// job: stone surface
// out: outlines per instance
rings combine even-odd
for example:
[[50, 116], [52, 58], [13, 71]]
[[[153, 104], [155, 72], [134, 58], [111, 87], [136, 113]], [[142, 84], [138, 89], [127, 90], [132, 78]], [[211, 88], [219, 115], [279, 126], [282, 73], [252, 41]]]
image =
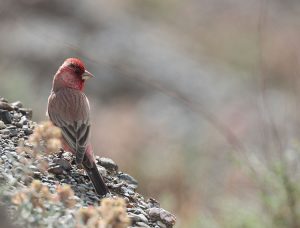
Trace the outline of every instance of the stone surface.
[[12, 117], [10, 113], [6, 110], [0, 109], [0, 120], [1, 120], [6, 124], [10, 124], [12, 121]]
[[158, 220], [165, 224], [165, 225], [169, 226], [173, 226], [176, 222], [176, 217], [169, 212], [161, 208], [150, 208], [147, 212], [152, 220]]
[[120, 173], [119, 175], [118, 173], [118, 176], [120, 180], [124, 180], [126, 182], [131, 185], [136, 186], [135, 188], [137, 188], [138, 185], [138, 181], [134, 178], [128, 174], [124, 173]]
[[20, 101], [17, 101], [12, 103], [11, 104], [12, 107], [22, 108], [23, 106], [23, 105]]
[[53, 159], [53, 162], [58, 165], [64, 170], [68, 171], [71, 170], [72, 167], [71, 166], [70, 162], [67, 160], [60, 158], [57, 158]]
[[10, 111], [14, 110], [12, 109], [14, 108], [7, 103], [2, 101], [1, 101], [0, 102], [0, 109]]
[[29, 120], [30, 119], [31, 121], [32, 117], [33, 113], [32, 114], [32, 109], [20, 108], [19, 110], [22, 114], [27, 116]]
[[0, 121], [0, 130], [6, 128], [6, 126], [3, 121]]
[[98, 160], [98, 164], [99, 164], [105, 168], [109, 171], [117, 172], [118, 171], [118, 167], [116, 163], [111, 159], [109, 158], [105, 158], [103, 157]]
[[64, 169], [59, 165], [54, 165], [56, 166], [50, 166], [52, 167], [48, 168], [48, 172], [56, 175], [60, 175], [63, 174]]
[[[10, 192], [5, 193], [11, 194], [21, 188], [29, 186], [33, 179], [38, 179], [52, 191], [55, 191], [57, 184], [69, 184], [75, 193], [76, 202], [76, 209], [87, 206], [98, 204], [101, 199], [95, 192], [92, 184], [82, 168], [81, 170], [73, 161], [76, 159], [72, 153], [62, 151], [49, 155], [41, 154], [38, 160], [33, 160], [32, 155], [25, 150], [16, 152], [20, 141], [29, 148], [32, 148], [28, 141], [29, 135], [32, 134], [35, 123], [30, 120], [32, 113], [30, 109], [23, 108], [21, 102], [14, 102], [10, 105], [15, 109], [11, 111], [0, 109], [0, 182], [5, 183], [17, 183], [15, 186], [11, 186]], [[118, 196], [124, 198], [127, 204], [127, 210], [129, 215], [132, 219], [132, 227], [143, 227], [147, 228], [162, 227], [172, 227], [175, 222], [175, 216], [161, 208], [158, 202], [153, 199], [145, 200], [143, 196], [136, 191], [138, 183], [134, 178], [128, 174], [122, 172], [118, 172], [118, 166], [111, 158], [100, 158], [96, 156], [96, 160], [99, 172], [103, 175], [105, 182], [109, 188], [111, 197]], [[66, 208], [66, 215], [56, 220], [65, 224], [61, 227], [74, 227], [74, 215], [72, 211]], [[49, 169], [41, 169], [40, 165], [44, 161], [48, 161]], [[0, 102], [4, 102], [9, 103], [1, 97]], [[9, 207], [12, 211], [14, 207]], [[69, 226], [68, 224], [73, 224], [73, 226]]]

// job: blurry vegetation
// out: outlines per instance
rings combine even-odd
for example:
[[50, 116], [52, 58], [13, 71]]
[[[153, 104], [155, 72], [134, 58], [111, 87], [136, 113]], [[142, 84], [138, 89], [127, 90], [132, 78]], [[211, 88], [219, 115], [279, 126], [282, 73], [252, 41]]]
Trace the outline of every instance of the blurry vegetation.
[[39, 180], [34, 180], [31, 184], [30, 188], [26, 188], [22, 191], [16, 193], [12, 198], [12, 203], [16, 205], [16, 210], [14, 214], [12, 219], [14, 222], [16, 224], [27, 227], [37, 227], [50, 225], [54, 226], [58, 226], [64, 223], [60, 224], [58, 219], [66, 214], [66, 208], [73, 208], [76, 202], [74, 198], [74, 194], [72, 190], [69, 186], [58, 186], [54, 194], [52, 194], [47, 186], [42, 184]]
[[59, 152], [61, 147], [61, 132], [59, 128], [55, 126], [49, 121], [44, 121], [39, 124], [35, 124], [33, 134], [30, 135], [28, 142], [23, 139], [19, 142], [19, 146], [17, 148], [17, 153], [25, 153], [29, 159], [25, 159], [21, 160], [24, 165], [22, 172], [26, 175], [20, 175], [21, 178], [28, 178], [33, 176], [33, 171], [28, 167], [32, 164], [36, 164], [40, 172], [44, 173], [49, 167], [48, 161], [44, 157], [44, 155], [48, 155]]
[[40, 155], [42, 154], [46, 154], [57, 153], [61, 147], [61, 132], [59, 128], [54, 126], [50, 121], [44, 121], [36, 126], [32, 135], [30, 135], [29, 142], [32, 146], [32, 149], [31, 154], [33, 154], [35, 158]]
[[278, 0], [270, 1], [263, 0], [245, 1], [222, 0], [152, 1], [127, 0], [121, 1], [72, 1], [14, 0], [0, 2], [0, 42], [1, 95], [11, 100], [22, 98], [26, 105], [33, 108], [35, 121], [45, 119], [46, 105], [51, 86], [52, 77], [59, 66], [66, 57], [75, 56], [82, 58], [86, 63], [88, 70], [98, 77], [87, 83], [86, 92], [90, 100], [92, 112], [92, 138], [95, 151], [99, 155], [113, 158], [123, 170], [138, 178], [140, 192], [159, 199], [163, 207], [173, 212], [178, 218], [177, 227], [300, 227], [299, 190], [299, 137], [300, 133], [299, 102], [300, 97], [299, 62], [299, 32], [300, 2], [295, 0], [282, 1]]
[[[130, 226], [130, 220], [127, 214], [125, 201], [121, 198], [106, 198], [101, 201], [101, 206], [96, 205], [100, 202], [95, 202], [95, 206], [90, 206], [86, 208], [76, 205], [77, 201], [73, 191], [69, 185], [57, 185], [55, 189], [50, 190], [48, 186], [39, 180], [33, 179], [34, 172], [31, 168], [32, 164], [36, 164], [39, 171], [44, 172], [47, 170], [49, 164], [44, 155], [49, 155], [54, 153], [58, 153], [61, 145], [60, 140], [61, 134], [60, 129], [56, 127], [48, 120], [36, 125], [28, 141], [21, 141], [17, 151], [20, 153], [26, 153], [28, 159], [23, 158], [18, 164], [11, 155], [12, 163], [16, 166], [14, 170], [18, 170], [15, 180], [6, 179], [5, 175], [1, 178], [5, 185], [1, 185], [0, 192], [1, 206], [6, 206], [12, 203], [14, 206], [10, 208], [10, 217], [14, 225], [29, 227], [59, 227], [63, 226], [74, 227], [87, 227], [91, 228], [95, 227], [108, 228], [124, 228]], [[70, 214], [76, 215], [76, 221]]]
[[[81, 208], [75, 207], [76, 202], [73, 191], [69, 185], [58, 185], [53, 194], [51, 193], [48, 187], [44, 185], [38, 180], [33, 180], [30, 187], [16, 193], [12, 196], [11, 201], [17, 207], [12, 216], [14, 224], [27, 227], [55, 227], [66, 226], [70, 227], [107, 228], [125, 228], [129, 226], [130, 220], [127, 214], [125, 201], [120, 198], [106, 198], [102, 200], [100, 206], [90, 206], [87, 208]], [[64, 216], [69, 215], [68, 210], [74, 210], [73, 212], [76, 216], [76, 223], [72, 217], [68, 223], [64, 223], [62, 219]]]
[[77, 227], [86, 227], [91, 228], [96, 227], [94, 228], [100, 227], [107, 228], [111, 227], [116, 228], [127, 228], [130, 224], [130, 220], [127, 214], [125, 201], [121, 198], [116, 198], [112, 199], [106, 198], [101, 201], [101, 205], [98, 207], [94, 207], [82, 208], [78, 211], [77, 216]]

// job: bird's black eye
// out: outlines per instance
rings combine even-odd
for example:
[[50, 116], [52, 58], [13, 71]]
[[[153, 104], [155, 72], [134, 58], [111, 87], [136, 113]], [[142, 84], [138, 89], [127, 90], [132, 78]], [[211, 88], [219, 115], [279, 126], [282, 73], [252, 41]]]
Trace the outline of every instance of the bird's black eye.
[[81, 70], [83, 69], [75, 63], [69, 63], [68, 66], [73, 71], [77, 74], [78, 74], [78, 75], [83, 73], [84, 71], [85, 70]]
[[75, 71], [76, 74], [78, 74], [82, 73], [81, 69], [76, 68]]

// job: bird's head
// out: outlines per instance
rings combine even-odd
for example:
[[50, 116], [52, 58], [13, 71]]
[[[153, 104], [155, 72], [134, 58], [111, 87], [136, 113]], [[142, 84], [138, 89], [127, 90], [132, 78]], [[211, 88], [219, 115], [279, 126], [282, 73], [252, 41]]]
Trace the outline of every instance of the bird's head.
[[90, 72], [85, 69], [85, 65], [84, 64], [80, 59], [74, 58], [67, 58], [58, 70], [54, 78], [53, 85], [53, 89], [57, 89], [65, 87], [76, 89], [83, 91], [85, 82], [88, 79], [94, 77]]

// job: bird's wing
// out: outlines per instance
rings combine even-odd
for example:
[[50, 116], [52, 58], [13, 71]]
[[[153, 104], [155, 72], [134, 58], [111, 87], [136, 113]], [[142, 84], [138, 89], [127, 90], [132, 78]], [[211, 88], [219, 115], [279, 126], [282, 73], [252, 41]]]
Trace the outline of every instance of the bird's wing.
[[79, 91], [72, 89], [66, 88], [54, 93], [53, 91], [49, 97], [48, 104], [48, 114], [52, 122], [61, 129], [63, 138], [64, 138], [70, 148], [73, 149], [76, 154], [76, 163], [81, 164], [82, 162], [90, 134], [89, 104], [85, 94]]

